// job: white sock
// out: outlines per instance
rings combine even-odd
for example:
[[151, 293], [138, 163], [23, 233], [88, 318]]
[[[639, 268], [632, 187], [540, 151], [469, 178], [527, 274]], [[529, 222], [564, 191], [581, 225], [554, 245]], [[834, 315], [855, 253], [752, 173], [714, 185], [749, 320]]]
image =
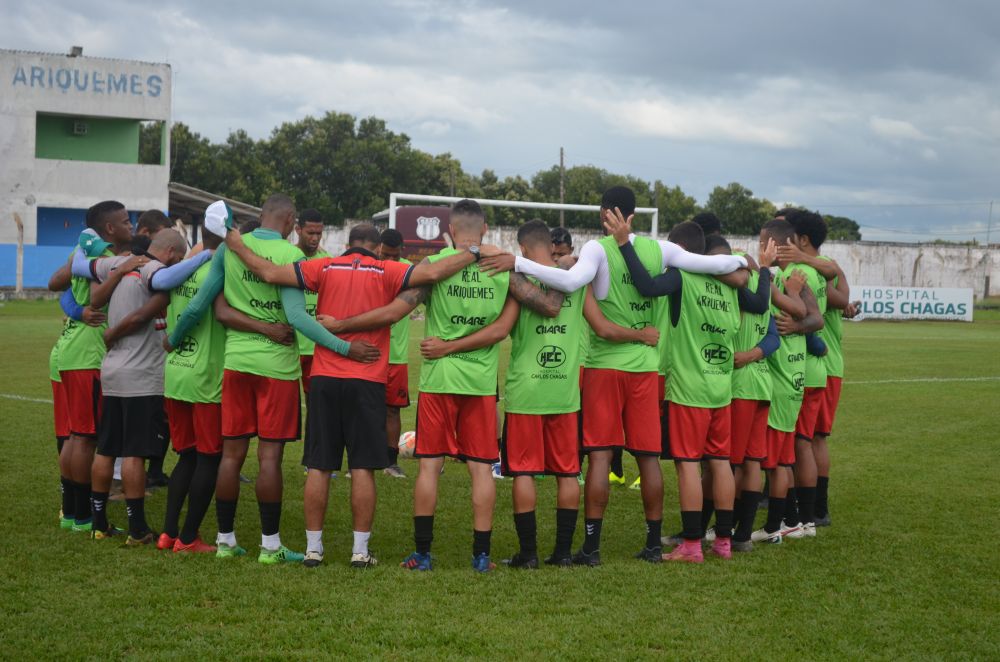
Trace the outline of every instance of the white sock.
[[226, 533], [220, 532], [217, 533], [216, 544], [225, 544], [231, 547], [236, 547], [237, 543], [235, 533], [234, 531]]
[[354, 540], [353, 545], [353, 554], [360, 554], [366, 556], [368, 555], [368, 543], [372, 532], [364, 532], [354, 531], [353, 536]]
[[278, 533], [271, 535], [261, 535], [261, 547], [269, 551], [275, 551], [281, 548], [280, 534]]
[[314, 531], [306, 530], [307, 542], [307, 552], [318, 552], [321, 556], [324, 552], [324, 548], [322, 540], [322, 530]]

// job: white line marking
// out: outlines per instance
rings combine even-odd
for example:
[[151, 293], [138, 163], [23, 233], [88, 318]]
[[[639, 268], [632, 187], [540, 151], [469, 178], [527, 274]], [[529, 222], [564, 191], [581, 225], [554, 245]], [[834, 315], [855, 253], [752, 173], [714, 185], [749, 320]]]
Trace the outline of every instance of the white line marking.
[[860, 381], [847, 381], [843, 383], [846, 385], [892, 384], [901, 383], [926, 383], [949, 382], [977, 382], [1000, 381], [1000, 376], [994, 376], [990, 377], [945, 378], [930, 377], [926, 378], [896, 379]]
[[33, 398], [12, 394], [0, 393], [0, 398], [34, 403], [47, 404], [52, 404], [52, 400], [48, 399]]

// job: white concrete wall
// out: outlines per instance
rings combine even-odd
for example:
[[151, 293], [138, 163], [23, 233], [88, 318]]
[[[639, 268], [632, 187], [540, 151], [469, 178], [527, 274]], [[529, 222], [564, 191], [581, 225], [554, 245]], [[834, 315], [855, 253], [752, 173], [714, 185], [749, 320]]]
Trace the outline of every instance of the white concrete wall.
[[[977, 298], [982, 297], [985, 277], [989, 272], [992, 294], [1000, 294], [1000, 246], [993, 244], [988, 251], [985, 247], [968, 247], [876, 242], [847, 242], [831, 241], [824, 244], [823, 253], [836, 260], [840, 264], [852, 285], [869, 285], [911, 287], [951, 287], [972, 288]], [[487, 233], [484, 243], [495, 244], [518, 255], [516, 228], [493, 228]], [[328, 227], [322, 243], [330, 253], [342, 252], [349, 230], [353, 222], [341, 227]], [[743, 250], [756, 257], [758, 251], [758, 241], [756, 237], [727, 237], [735, 250]], [[574, 243], [577, 250], [588, 240], [602, 237], [596, 232], [573, 231]]]
[[[37, 112], [87, 116], [170, 121], [172, 77], [169, 65], [94, 58], [0, 50], [0, 243], [12, 243], [17, 240], [13, 214], [18, 213], [25, 225], [25, 244], [35, 244], [37, 235], [36, 207], [86, 208], [103, 199], [118, 199], [131, 210], [167, 209], [168, 166], [140, 165], [35, 159], [35, 127]], [[121, 88], [122, 75], [126, 84]]]

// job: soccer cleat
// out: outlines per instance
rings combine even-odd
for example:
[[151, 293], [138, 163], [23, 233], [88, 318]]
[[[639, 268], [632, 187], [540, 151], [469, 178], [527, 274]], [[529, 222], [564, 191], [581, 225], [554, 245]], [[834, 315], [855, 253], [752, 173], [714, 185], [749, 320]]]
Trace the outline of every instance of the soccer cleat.
[[705, 531], [705, 535], [703, 536], [703, 540], [710, 543], [716, 541], [716, 533], [714, 527], [710, 527]]
[[582, 549], [572, 556], [572, 563], [575, 565], [579, 565], [591, 567], [596, 567], [601, 565], [601, 559], [599, 550], [588, 553]]
[[641, 551], [634, 555], [634, 558], [652, 563], [660, 563], [662, 560], [662, 547], [644, 547]]
[[217, 552], [217, 547], [204, 542], [199, 536], [194, 539], [190, 544], [184, 544], [178, 537], [175, 541], [172, 551], [175, 553], [212, 553]]
[[751, 534], [751, 542], [754, 543], [777, 544], [781, 544], [783, 540], [780, 529], [773, 532], [769, 532], [762, 528], [755, 531]]
[[153, 531], [147, 531], [145, 534], [139, 537], [135, 537], [129, 534], [126, 539], [124, 545], [130, 547], [139, 547], [153, 545], [156, 543], [157, 537]]
[[786, 537], [792, 539], [800, 539], [804, 537], [803, 525], [800, 522], [793, 526], [789, 526], [783, 522], [780, 530], [782, 537]]
[[819, 516], [815, 517], [815, 527], [827, 527], [831, 526], [832, 522], [829, 512], [827, 514], [821, 517]]
[[432, 570], [432, 562], [430, 553], [423, 554], [415, 551], [401, 562], [400, 566], [409, 570], [422, 571], [428, 571]]
[[578, 485], [582, 487], [585, 486], [585, 479], [583, 475], [584, 474], [579, 474], [578, 473], [577, 478]]
[[378, 560], [370, 552], [365, 554], [356, 553], [352, 554], [350, 562], [351, 567], [362, 569], [371, 568], [378, 565]]
[[240, 483], [249, 484], [253, 482], [250, 478], [241, 473], [240, 472], [239, 479]]
[[407, 478], [406, 474], [398, 464], [394, 464], [389, 466], [384, 469], [384, 473], [389, 476], [396, 478]]
[[560, 567], [571, 567], [573, 564], [573, 558], [571, 555], [557, 556], [554, 554], [544, 560], [544, 564]]
[[160, 534], [156, 544], [157, 549], [162, 550], [172, 550], [179, 539], [171, 536], [165, 532]]
[[700, 540], [691, 541], [686, 539], [682, 544], [677, 546], [672, 552], [662, 555], [662, 560], [676, 562], [703, 563], [704, 559], [703, 553], [701, 547]]
[[293, 551], [283, 545], [276, 550], [269, 550], [261, 548], [258, 558], [259, 563], [267, 565], [274, 565], [284, 563], [299, 563], [304, 561], [304, 555]]
[[116, 537], [123, 535], [125, 531], [111, 524], [109, 524], [108, 528], [103, 531], [95, 529], [90, 529], [91, 538], [95, 540], [101, 540]]
[[731, 538], [716, 538], [713, 542], [710, 551], [713, 555], [723, 559], [731, 559], [732, 555]]
[[71, 528], [72, 532], [80, 533], [81, 532], [88, 533], [92, 531], [92, 521], [89, 520], [86, 522], [81, 523], [74, 520], [74, 522]]
[[678, 545], [682, 544], [684, 539], [680, 532], [669, 536], [665, 536], [661, 537], [661, 545], [666, 546], [674, 547]]
[[625, 480], [624, 475], [618, 475], [613, 472], [609, 472], [609, 483], [613, 485], [625, 485]]
[[310, 568], [318, 567], [319, 565], [323, 563], [324, 557], [323, 553], [315, 551], [307, 551], [304, 557], [303, 566]]
[[499, 462], [491, 464], [491, 471], [492, 477], [496, 480], [503, 480], [507, 477], [503, 476], [501, 464]]
[[812, 522], [809, 522], [802, 525], [801, 532], [803, 538], [808, 537], [815, 538], [817, 535], [816, 525]]
[[216, 550], [216, 558], [224, 559], [240, 557], [246, 555], [246, 550], [237, 544], [232, 546], [225, 543], [217, 543]]
[[516, 552], [510, 559], [503, 560], [503, 564], [511, 568], [533, 570], [539, 568], [539, 561], [537, 555], [526, 556], [521, 554], [520, 552]]
[[349, 469], [344, 475], [346, 478], [351, 479], [352, 477], [351, 471]]
[[62, 530], [72, 531], [74, 527], [75, 523], [75, 519], [72, 517], [60, 517], [59, 524], [59, 528]]
[[635, 481], [630, 485], [629, 489], [632, 490], [640, 490], [641, 488], [641, 476], [637, 477]]
[[146, 490], [148, 491], [152, 489], [160, 488], [168, 486], [170, 477], [162, 473], [155, 476], [147, 476], [146, 485]]
[[731, 544], [731, 550], [734, 552], [741, 552], [741, 553], [753, 551], [753, 544], [750, 540], [744, 541], [739, 541], [733, 540]]
[[757, 506], [757, 510], [767, 510], [769, 506], [769, 500], [767, 496], [765, 496], [759, 500]]
[[472, 562], [472, 566], [475, 571], [481, 573], [486, 573], [490, 572], [496, 568], [496, 565], [490, 560], [490, 556], [485, 553], [481, 553], [478, 555], [473, 557]]

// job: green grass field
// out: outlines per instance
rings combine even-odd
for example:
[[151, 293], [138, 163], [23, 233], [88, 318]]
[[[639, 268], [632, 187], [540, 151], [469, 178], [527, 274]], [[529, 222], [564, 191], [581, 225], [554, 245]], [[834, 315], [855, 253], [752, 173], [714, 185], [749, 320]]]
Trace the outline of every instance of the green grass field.
[[[1000, 385], [1000, 313], [977, 311], [976, 323], [867, 323], [845, 325], [848, 374], [833, 443], [832, 525], [815, 539], [761, 549], [728, 562], [707, 560], [703, 566], [648, 565], [630, 558], [645, 539], [639, 492], [616, 487], [605, 522], [601, 567], [475, 575], [470, 568], [471, 522], [468, 479], [462, 464], [448, 463], [442, 481], [434, 544], [436, 568], [432, 573], [407, 573], [395, 565], [412, 548], [411, 491], [417, 464], [406, 461], [407, 481], [379, 476], [379, 507], [371, 546], [384, 565], [365, 573], [349, 569], [350, 535], [347, 479], [335, 479], [325, 531], [327, 563], [319, 569], [261, 566], [254, 561], [260, 531], [252, 486], [243, 486], [236, 532], [252, 556], [229, 563], [96, 542], [57, 529], [58, 479], [50, 406], [36, 401], [50, 398], [46, 357], [61, 325], [55, 302], [22, 302], [0, 306], [0, 413], [3, 460], [0, 467], [4, 530], [0, 542], [0, 648], [1, 658], [328, 658], [448, 659], [486, 656], [511, 659], [1000, 658], [1000, 564], [997, 560], [1000, 451], [997, 434]], [[299, 447], [287, 452], [283, 540], [294, 549], [304, 549]], [[508, 481], [500, 482], [493, 545], [496, 560], [515, 550]], [[539, 545], [547, 554], [554, 535], [554, 484], [550, 479], [540, 482]], [[672, 467], [666, 464], [666, 532], [679, 529]], [[157, 491], [146, 507], [154, 528], [161, 523], [166, 491]], [[215, 533], [214, 508], [202, 528], [210, 541]], [[124, 506], [114, 503], [111, 521], [125, 522]], [[413, 429], [413, 408], [404, 418], [404, 429]], [[421, 327], [415, 323], [413, 344], [419, 343]], [[252, 459], [244, 473], [256, 474]]]

